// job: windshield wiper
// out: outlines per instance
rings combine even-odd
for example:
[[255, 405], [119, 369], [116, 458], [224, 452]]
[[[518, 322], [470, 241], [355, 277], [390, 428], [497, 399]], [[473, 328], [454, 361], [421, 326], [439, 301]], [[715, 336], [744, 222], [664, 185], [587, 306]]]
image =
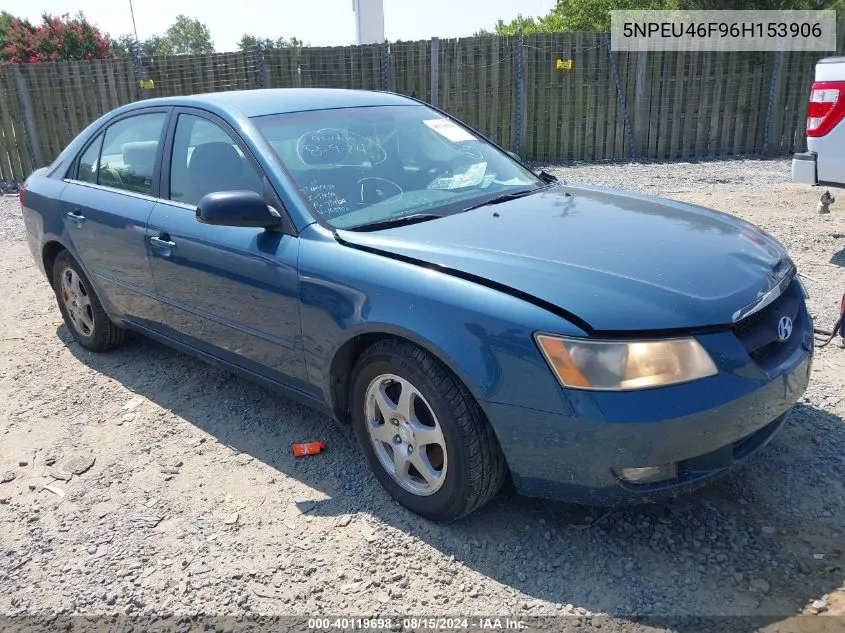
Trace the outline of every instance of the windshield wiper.
[[547, 188], [552, 185], [550, 184], [543, 186], [511, 192], [503, 193], [481, 202], [463, 209], [462, 212], [473, 210], [481, 207], [498, 204], [523, 197]]
[[392, 217], [374, 222], [353, 227], [348, 230], [356, 231], [369, 231], [408, 225], [444, 217], [443, 215], [431, 213], [419, 213], [404, 216]]
[[543, 170], [537, 174], [540, 179], [547, 184], [551, 184], [556, 183], [559, 181], [557, 177]]

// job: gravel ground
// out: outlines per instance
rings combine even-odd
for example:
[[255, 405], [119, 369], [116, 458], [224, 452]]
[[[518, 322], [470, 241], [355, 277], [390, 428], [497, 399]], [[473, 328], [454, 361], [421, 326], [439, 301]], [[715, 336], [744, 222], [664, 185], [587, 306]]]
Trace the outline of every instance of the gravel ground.
[[[0, 200], [2, 302], [0, 316], [0, 509], [0, 613], [52, 631], [55, 614], [117, 615], [137, 621], [199, 614], [234, 618], [211, 625], [222, 631], [255, 615], [430, 615], [571, 616], [545, 622], [550, 629], [691, 630], [694, 622], [711, 632], [719, 622], [740, 630], [795, 630], [789, 617], [817, 612], [800, 623], [845, 613], [845, 492], [842, 474], [845, 469], [845, 351], [837, 341], [818, 352], [811, 387], [783, 432], [758, 456], [726, 478], [695, 495], [647, 507], [612, 512], [521, 498], [508, 491], [471, 517], [450, 526], [434, 525], [401, 509], [377, 485], [356, 448], [351, 430], [248, 382], [139, 337], [112, 355], [91, 355], [72, 342], [46, 282], [37, 271], [26, 246], [16, 196]], [[789, 162], [738, 160], [700, 163], [545, 166], [563, 179], [631, 188], [715, 207], [757, 222], [785, 243], [804, 274], [817, 327], [831, 327], [845, 283], [845, 196], [827, 217], [815, 212], [820, 190], [789, 183]], [[327, 453], [296, 461], [289, 454], [289, 443], [318, 438], [328, 441]], [[764, 620], [713, 617], [760, 615]], [[844, 619], [826, 618], [828, 628]]]

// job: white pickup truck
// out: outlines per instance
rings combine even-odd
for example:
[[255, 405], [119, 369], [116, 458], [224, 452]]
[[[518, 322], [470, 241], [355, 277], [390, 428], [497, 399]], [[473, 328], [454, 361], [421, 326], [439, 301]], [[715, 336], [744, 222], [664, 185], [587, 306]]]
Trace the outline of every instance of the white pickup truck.
[[792, 180], [795, 182], [836, 187], [845, 187], [845, 57], [830, 57], [819, 60], [815, 69], [815, 79], [811, 90], [808, 107], [806, 131], [808, 152], [794, 154], [792, 166]]

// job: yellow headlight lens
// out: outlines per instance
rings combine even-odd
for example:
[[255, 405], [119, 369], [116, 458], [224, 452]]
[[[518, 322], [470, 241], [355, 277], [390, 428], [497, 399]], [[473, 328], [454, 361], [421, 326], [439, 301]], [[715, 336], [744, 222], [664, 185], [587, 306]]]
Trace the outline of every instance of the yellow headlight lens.
[[585, 339], [565, 338], [538, 333], [535, 338], [548, 363], [562, 384], [566, 387], [599, 390], [631, 390], [671, 385], [716, 375], [718, 371], [710, 356], [694, 338], [672, 339], [652, 341], [593, 341]]

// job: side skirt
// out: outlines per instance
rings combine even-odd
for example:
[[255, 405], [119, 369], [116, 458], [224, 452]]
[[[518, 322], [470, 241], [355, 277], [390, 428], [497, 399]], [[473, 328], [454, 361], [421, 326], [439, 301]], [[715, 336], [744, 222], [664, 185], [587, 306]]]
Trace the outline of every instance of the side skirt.
[[329, 406], [306, 393], [279, 382], [181, 342], [175, 339], [150, 329], [132, 321], [124, 320], [121, 325], [144, 336], [155, 340], [167, 346], [197, 358], [221, 369], [252, 381], [324, 414], [335, 420], [335, 415]]

